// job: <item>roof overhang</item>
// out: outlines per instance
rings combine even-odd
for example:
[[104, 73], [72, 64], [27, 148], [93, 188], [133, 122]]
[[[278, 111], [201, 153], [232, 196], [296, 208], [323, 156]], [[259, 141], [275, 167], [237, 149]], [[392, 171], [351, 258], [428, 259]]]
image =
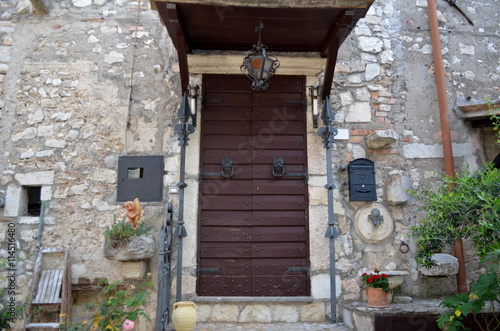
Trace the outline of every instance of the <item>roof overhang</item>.
[[282, 53], [306, 53], [310, 56], [327, 58], [323, 88], [323, 98], [329, 94], [332, 84], [338, 49], [360, 18], [364, 17], [374, 0], [245, 0], [241, 1], [231, 0], [212, 1], [208, 0], [151, 0], [153, 5], [157, 9], [162, 20], [166, 26], [178, 53], [182, 88], [184, 93], [189, 82], [187, 55], [198, 52], [223, 51], [247, 51], [257, 42], [255, 28], [261, 20], [266, 28], [262, 35], [262, 42], [268, 46], [270, 51]]

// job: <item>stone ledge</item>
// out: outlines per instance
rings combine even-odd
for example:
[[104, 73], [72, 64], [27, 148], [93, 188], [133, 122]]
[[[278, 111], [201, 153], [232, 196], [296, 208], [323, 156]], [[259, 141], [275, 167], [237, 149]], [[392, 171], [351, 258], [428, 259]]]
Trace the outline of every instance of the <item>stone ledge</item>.
[[331, 301], [329, 299], [319, 300], [315, 299], [311, 297], [235, 297], [217, 297], [207, 296], [205, 297], [201, 296], [197, 296], [192, 299], [192, 301], [202, 303], [281, 303], [285, 304], [294, 303], [309, 303], [316, 302]]

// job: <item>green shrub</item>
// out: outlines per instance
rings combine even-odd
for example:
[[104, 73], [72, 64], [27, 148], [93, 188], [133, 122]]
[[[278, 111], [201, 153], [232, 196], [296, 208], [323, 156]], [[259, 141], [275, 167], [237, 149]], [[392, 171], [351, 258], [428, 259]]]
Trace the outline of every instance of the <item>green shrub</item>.
[[91, 331], [95, 330], [108, 331], [118, 331], [122, 330], [123, 324], [126, 320], [135, 321], [139, 316], [143, 316], [147, 321], [151, 322], [151, 320], [145, 312], [143, 307], [146, 303], [146, 297], [152, 294], [147, 290], [154, 288], [153, 284], [149, 282], [145, 282], [137, 286], [133, 285], [125, 285], [117, 280], [109, 285], [106, 279], [101, 279], [97, 285], [103, 286], [101, 290], [102, 298], [99, 302], [87, 304], [87, 308], [92, 310], [93, 314], [90, 320], [86, 320], [78, 323], [68, 322], [60, 326], [60, 330], [71, 331]]
[[140, 222], [135, 230], [133, 229], [131, 224], [125, 221], [125, 218], [110, 227], [106, 227], [105, 234], [105, 240], [108, 247], [116, 248], [129, 242], [134, 237], [140, 236], [148, 233], [153, 227], [151, 226], [147, 226], [144, 222]]

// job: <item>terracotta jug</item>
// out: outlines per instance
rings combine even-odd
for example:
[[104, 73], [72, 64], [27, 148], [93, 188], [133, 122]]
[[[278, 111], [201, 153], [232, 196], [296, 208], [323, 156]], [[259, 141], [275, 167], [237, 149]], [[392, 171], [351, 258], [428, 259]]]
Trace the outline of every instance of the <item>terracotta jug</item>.
[[176, 331], [192, 331], [197, 321], [197, 313], [195, 307], [195, 303], [190, 301], [179, 301], [181, 302], [176, 302], [173, 306], [172, 320], [174, 327]]
[[380, 288], [367, 288], [366, 291], [367, 296], [368, 300], [368, 304], [366, 304], [370, 307], [377, 308], [387, 308], [388, 306], [387, 302], [387, 298], [390, 292], [386, 292]]

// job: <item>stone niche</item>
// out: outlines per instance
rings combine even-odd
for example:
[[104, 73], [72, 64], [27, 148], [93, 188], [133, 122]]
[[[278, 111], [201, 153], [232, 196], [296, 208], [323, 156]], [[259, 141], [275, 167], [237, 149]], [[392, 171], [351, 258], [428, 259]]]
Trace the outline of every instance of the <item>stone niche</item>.
[[[355, 230], [356, 232], [363, 242], [375, 244], [380, 243], [384, 241], [391, 236], [394, 228], [394, 223], [390, 213], [382, 204], [376, 203], [372, 203], [363, 206], [358, 210], [355, 216]], [[377, 218], [381, 221], [376, 226], [372, 220], [374, 218], [372, 210], [376, 209], [381, 213]]]

